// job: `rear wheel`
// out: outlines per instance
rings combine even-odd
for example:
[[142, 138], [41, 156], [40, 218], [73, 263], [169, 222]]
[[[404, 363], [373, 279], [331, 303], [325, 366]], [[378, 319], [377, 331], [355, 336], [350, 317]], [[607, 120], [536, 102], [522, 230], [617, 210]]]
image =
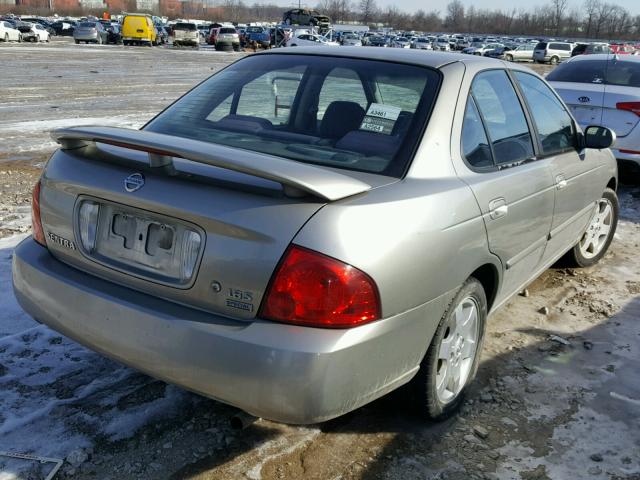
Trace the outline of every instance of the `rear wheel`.
[[466, 389], [474, 378], [477, 370], [482, 346], [487, 315], [487, 303], [484, 289], [478, 280], [471, 277], [462, 286], [454, 298], [438, 326], [425, 356], [421, 363], [419, 373], [411, 380], [418, 403], [428, 418], [435, 420], [443, 420], [455, 413], [462, 403]]
[[552, 58], [551, 56], [550, 63], [553, 65], [557, 65], [559, 62], [559, 58], [557, 56], [553, 56]]
[[594, 265], [606, 254], [614, 236], [617, 226], [618, 219], [619, 205], [616, 193], [612, 190], [607, 188], [597, 203], [595, 212], [586, 229], [579, 241], [569, 253], [569, 259], [572, 264], [578, 267], [588, 267]]
[[514, 58], [513, 60], [513, 55], [509, 54], [508, 53], [505, 57], [506, 60], [510, 62], [513, 62]]

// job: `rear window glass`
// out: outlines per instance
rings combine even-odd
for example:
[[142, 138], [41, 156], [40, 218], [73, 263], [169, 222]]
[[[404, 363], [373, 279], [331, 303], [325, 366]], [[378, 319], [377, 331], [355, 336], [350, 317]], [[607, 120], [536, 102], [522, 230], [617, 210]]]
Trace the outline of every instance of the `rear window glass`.
[[606, 60], [585, 60], [583, 61], [572, 61], [561, 64], [548, 74], [546, 78], [548, 81], [603, 84], [604, 80], [604, 73], [606, 64]]
[[245, 30], [249, 33], [263, 33], [264, 29], [261, 27], [250, 27]]
[[237, 33], [235, 29], [236, 28], [221, 28], [220, 31], [221, 34], [233, 34]]
[[218, 73], [194, 89], [157, 117], [147, 126], [147, 130], [278, 156], [301, 162], [401, 177], [408, 165], [438, 90], [440, 76], [435, 70], [411, 65], [325, 56], [284, 55], [272, 54], [246, 58]]
[[196, 25], [191, 23], [176, 23], [173, 27], [174, 30], [192, 31], [196, 31], [197, 29]]
[[84, 28], [95, 28], [96, 24], [97, 23], [89, 22], [84, 22], [80, 23], [79, 27]]
[[613, 61], [609, 63], [606, 73], [606, 83], [610, 85], [633, 87], [640, 87], [640, 62], [636, 61]]

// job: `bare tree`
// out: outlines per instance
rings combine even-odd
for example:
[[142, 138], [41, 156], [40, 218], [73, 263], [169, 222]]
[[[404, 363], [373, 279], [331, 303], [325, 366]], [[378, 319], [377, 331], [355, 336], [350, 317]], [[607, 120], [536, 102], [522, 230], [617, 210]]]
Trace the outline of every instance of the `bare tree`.
[[599, 8], [600, 0], [585, 0], [583, 5], [583, 9], [585, 13], [585, 29], [586, 37], [589, 38], [591, 37], [592, 31], [597, 14]]
[[553, 10], [553, 23], [556, 36], [560, 34], [562, 29], [563, 20], [565, 12], [568, 6], [568, 0], [551, 0], [551, 6]]
[[377, 11], [377, 6], [375, 0], [360, 0], [359, 4], [359, 8], [360, 18], [363, 24], [367, 24], [372, 21]]
[[448, 4], [446, 8], [447, 12], [445, 19], [445, 26], [450, 29], [455, 30], [460, 30], [464, 27], [465, 11], [464, 6], [460, 0], [453, 0]]

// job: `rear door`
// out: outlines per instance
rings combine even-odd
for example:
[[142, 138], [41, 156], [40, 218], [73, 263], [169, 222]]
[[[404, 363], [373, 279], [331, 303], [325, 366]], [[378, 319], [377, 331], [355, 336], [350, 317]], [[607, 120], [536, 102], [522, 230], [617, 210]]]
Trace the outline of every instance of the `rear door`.
[[636, 128], [640, 118], [640, 61], [620, 59], [613, 55], [608, 63], [606, 73], [606, 81], [604, 87], [604, 95], [602, 125], [613, 129], [618, 137], [625, 137]]
[[462, 154], [467, 164], [474, 173], [463, 177], [473, 191], [480, 206], [487, 231], [490, 250], [501, 259], [505, 272], [500, 298], [505, 297], [528, 282], [535, 271], [539, 268], [551, 226], [554, 203], [553, 181], [546, 161], [535, 161], [534, 141], [520, 101], [509, 77], [505, 70], [489, 70], [478, 74], [472, 83], [471, 94], [468, 100], [462, 134]]
[[532, 74], [518, 71], [514, 74], [531, 114], [536, 136], [539, 143], [540, 155], [548, 164], [552, 174], [555, 188], [555, 203], [552, 226], [550, 233], [549, 243], [544, 255], [544, 261], [550, 261], [566, 250], [577, 242], [593, 212], [594, 202], [602, 193], [602, 179], [598, 171], [602, 164], [593, 156], [587, 155], [583, 152], [579, 155], [576, 130], [571, 117], [560, 100], [556, 96], [551, 88], [540, 79]]

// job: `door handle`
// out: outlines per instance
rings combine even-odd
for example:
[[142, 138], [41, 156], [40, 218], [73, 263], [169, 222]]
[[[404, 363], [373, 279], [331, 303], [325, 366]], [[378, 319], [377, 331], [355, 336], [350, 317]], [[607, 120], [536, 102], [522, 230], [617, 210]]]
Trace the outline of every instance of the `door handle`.
[[561, 190], [567, 187], [567, 182], [563, 174], [560, 174], [556, 176], [556, 188], [559, 190]]
[[506, 216], [508, 212], [508, 206], [504, 198], [493, 199], [489, 204], [489, 210], [490, 218], [495, 220], [496, 219]]

